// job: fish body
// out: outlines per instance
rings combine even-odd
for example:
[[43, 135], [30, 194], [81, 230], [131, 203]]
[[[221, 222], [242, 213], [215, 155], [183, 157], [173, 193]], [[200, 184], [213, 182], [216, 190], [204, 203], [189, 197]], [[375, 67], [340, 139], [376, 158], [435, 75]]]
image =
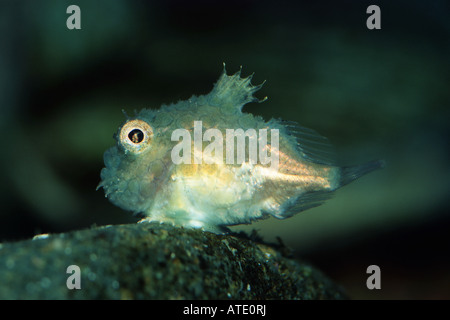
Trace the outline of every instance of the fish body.
[[167, 222], [178, 226], [198, 228], [217, 233], [227, 232], [226, 226], [250, 223], [255, 220], [271, 216], [282, 219], [320, 204], [330, 197], [333, 191], [361, 176], [383, 166], [382, 160], [352, 167], [341, 167], [335, 164], [333, 149], [328, 140], [312, 130], [302, 127], [296, 123], [273, 119], [266, 121], [262, 118], [241, 111], [246, 103], [260, 101], [252, 95], [263, 85], [255, 86], [251, 84], [251, 77], [241, 78], [241, 72], [228, 76], [225, 69], [210, 94], [192, 97], [185, 101], [163, 106], [158, 110], [144, 109], [121, 125], [116, 136], [117, 144], [105, 152], [100, 184], [110, 201], [121, 208], [145, 215], [144, 221]]

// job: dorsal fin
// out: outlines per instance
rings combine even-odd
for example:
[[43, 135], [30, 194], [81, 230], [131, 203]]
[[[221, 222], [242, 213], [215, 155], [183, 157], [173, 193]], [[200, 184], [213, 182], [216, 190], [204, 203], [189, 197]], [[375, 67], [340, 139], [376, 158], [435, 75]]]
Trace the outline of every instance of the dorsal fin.
[[336, 155], [335, 150], [327, 138], [319, 134], [315, 131], [311, 129], [303, 127], [293, 121], [275, 120], [286, 129], [288, 135], [294, 138], [297, 144], [297, 149], [300, 153], [302, 157], [311, 162], [321, 164], [332, 166], [336, 166]]
[[253, 93], [259, 90], [263, 85], [265, 81], [261, 84], [256, 86], [252, 85], [251, 81], [253, 74], [245, 78], [240, 77], [242, 69], [242, 65], [240, 70], [234, 74], [230, 76], [227, 75], [224, 62], [224, 67], [223, 72], [213, 89], [207, 96], [209, 103], [222, 108], [229, 108], [233, 110], [241, 111], [244, 105], [250, 102], [264, 102], [267, 98], [260, 100], [253, 96]]

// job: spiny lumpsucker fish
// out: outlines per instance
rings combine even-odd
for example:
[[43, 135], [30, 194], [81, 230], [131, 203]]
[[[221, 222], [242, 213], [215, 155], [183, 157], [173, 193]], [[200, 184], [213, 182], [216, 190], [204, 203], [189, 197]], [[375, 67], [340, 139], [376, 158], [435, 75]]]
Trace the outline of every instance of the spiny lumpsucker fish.
[[263, 118], [241, 111], [244, 105], [251, 102], [263, 102], [252, 95], [263, 86], [250, 84], [252, 76], [241, 78], [241, 71], [228, 77], [225, 69], [209, 95], [191, 96], [188, 100], [162, 106], [159, 110], [144, 109], [123, 123], [115, 136], [118, 143], [104, 153], [105, 168], [102, 169], [99, 187], [103, 187], [106, 197], [117, 206], [141, 214], [145, 217], [142, 221], [157, 221], [178, 226], [198, 228], [217, 233], [228, 232], [227, 226], [250, 223], [255, 220], [271, 216], [282, 219], [321, 204], [337, 189], [369, 172], [384, 166], [384, 161], [373, 161], [359, 166], [341, 167], [335, 163], [333, 148], [325, 137], [294, 122], [274, 119], [265, 122]]

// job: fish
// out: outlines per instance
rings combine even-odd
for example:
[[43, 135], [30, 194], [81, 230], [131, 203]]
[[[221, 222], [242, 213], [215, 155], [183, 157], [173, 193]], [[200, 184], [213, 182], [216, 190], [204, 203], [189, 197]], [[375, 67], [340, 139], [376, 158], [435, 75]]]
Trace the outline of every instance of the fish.
[[241, 111], [245, 105], [252, 102], [264, 102], [268, 98], [258, 99], [253, 95], [265, 84], [253, 85], [251, 81], [253, 75], [241, 77], [242, 68], [232, 75], [228, 75], [224, 64], [223, 71], [213, 88], [208, 94], [190, 97], [186, 100], [162, 106], [158, 109], [143, 109], [122, 123], [114, 137], [117, 143], [103, 154], [105, 167], [101, 170], [101, 181], [97, 188], [103, 188], [106, 196], [112, 203], [125, 210], [134, 212], [144, 218], [138, 222], [151, 222], [168, 223], [179, 227], [196, 228], [215, 233], [224, 234], [230, 232], [229, 226], [247, 224], [269, 217], [284, 219], [324, 203], [338, 189], [368, 173], [385, 166], [384, 160], [377, 160], [354, 166], [338, 166], [335, 151], [328, 139], [296, 122], [272, 118], [266, 122], [262, 117]]

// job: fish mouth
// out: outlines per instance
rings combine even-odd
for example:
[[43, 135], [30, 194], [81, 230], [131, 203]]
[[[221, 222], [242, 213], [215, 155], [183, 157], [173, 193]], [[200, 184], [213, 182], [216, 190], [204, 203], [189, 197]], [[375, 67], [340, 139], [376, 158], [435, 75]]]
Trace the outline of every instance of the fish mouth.
[[105, 166], [100, 172], [101, 180], [96, 189], [103, 188], [106, 198], [115, 205], [125, 210], [137, 213], [143, 212], [147, 209], [151, 202], [147, 191], [152, 182], [141, 175], [130, 173], [130, 168], [133, 164], [128, 157], [124, 156], [121, 149], [115, 146], [106, 151], [104, 155], [104, 162]]
[[97, 186], [96, 191], [103, 187], [105, 193], [105, 197], [115, 204], [124, 207], [118, 204], [117, 200], [120, 196], [121, 190], [127, 190], [124, 179], [121, 179], [120, 176], [121, 157], [119, 153], [120, 152], [117, 146], [114, 146], [105, 151], [103, 156], [104, 162], [105, 167], [101, 169], [100, 176], [101, 180]]
[[97, 186], [96, 191], [103, 187], [107, 197], [107, 189], [105, 188], [108, 180], [109, 180], [116, 174], [117, 170], [113, 170], [115, 169], [119, 166], [120, 162], [120, 158], [118, 153], [118, 149], [116, 146], [108, 149], [104, 152], [103, 158], [105, 167], [103, 168], [102, 169], [100, 174], [101, 180]]

